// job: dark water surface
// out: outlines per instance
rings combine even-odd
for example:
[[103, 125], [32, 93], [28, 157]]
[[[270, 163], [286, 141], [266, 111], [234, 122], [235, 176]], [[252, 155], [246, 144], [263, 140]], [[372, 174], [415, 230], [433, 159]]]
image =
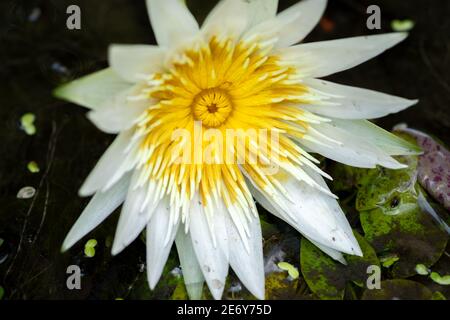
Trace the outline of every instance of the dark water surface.
[[[114, 137], [101, 132], [85, 117], [86, 109], [53, 99], [51, 89], [60, 84], [105, 67], [107, 48], [110, 43], [155, 43], [143, 0], [18, 0], [14, 1], [2, 0], [0, 4], [0, 117], [1, 121], [0, 134], [0, 238], [4, 240], [0, 248], [0, 283], [7, 299], [62, 299], [169, 298], [178, 282], [176, 272], [167, 272], [156, 291], [150, 292], [146, 286], [144, 267], [145, 247], [142, 241], [137, 240], [117, 257], [110, 257], [108, 246], [113, 235], [118, 213], [113, 215], [88, 237], [99, 240], [94, 258], [85, 258], [83, 240], [68, 253], [61, 254], [59, 250], [64, 237], [89, 200], [78, 197], [77, 192], [84, 179]], [[366, 9], [369, 4], [379, 4], [382, 10], [382, 32], [390, 32], [390, 20], [410, 18], [417, 24], [405, 42], [377, 58], [352, 70], [330, 77], [333, 81], [377, 90], [410, 98], [420, 98], [420, 103], [404, 112], [381, 119], [378, 123], [388, 129], [400, 121], [433, 134], [446, 143], [450, 143], [450, 37], [450, 1], [446, 0], [396, 0], [374, 1], [331, 0], [325, 17], [335, 26], [327, 31], [319, 27], [307, 38], [308, 42], [375, 33], [366, 29]], [[83, 273], [83, 290], [68, 290], [66, 286], [66, 267], [73, 264], [80, 265]], [[82, 29], [77, 31], [66, 30], [66, 7], [71, 4], [78, 4], [82, 11]], [[216, 1], [188, 0], [188, 4], [201, 21]], [[34, 113], [36, 134], [28, 136], [20, 127], [20, 119], [24, 113]], [[31, 199], [17, 199], [17, 192], [26, 185], [36, 188], [36, 195]], [[292, 240], [289, 235], [293, 233], [280, 223], [271, 220], [295, 243], [289, 246], [298, 249], [298, 240]], [[35, 161], [41, 170], [33, 174], [26, 168], [29, 161]], [[173, 270], [178, 264], [176, 256], [173, 252], [166, 271]], [[297, 1], [281, 1], [280, 7], [284, 8]]]

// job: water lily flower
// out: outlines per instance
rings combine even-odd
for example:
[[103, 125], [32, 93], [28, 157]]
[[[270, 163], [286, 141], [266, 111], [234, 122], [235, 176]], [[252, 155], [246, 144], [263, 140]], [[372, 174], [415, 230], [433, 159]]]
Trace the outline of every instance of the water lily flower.
[[[200, 27], [182, 0], [147, 0], [149, 16], [158, 45], [112, 45], [109, 49], [109, 67], [58, 88], [55, 92], [56, 96], [89, 108], [88, 118], [102, 131], [118, 135], [99, 161], [80, 189], [80, 196], [94, 195], [63, 243], [63, 251], [68, 249], [97, 226], [123, 203], [112, 250], [117, 255], [146, 229], [148, 285], [153, 289], [158, 282], [172, 246], [175, 241], [188, 293], [191, 298], [199, 298], [205, 280], [214, 298], [221, 299], [230, 266], [248, 290], [259, 299], [264, 299], [264, 272], [261, 227], [254, 199], [277, 217], [288, 223], [334, 259], [345, 263], [343, 254], [362, 255], [361, 251], [343, 211], [322, 177], [332, 178], [318, 167], [313, 152], [351, 166], [370, 168], [380, 165], [391, 169], [404, 168], [391, 156], [418, 153], [415, 147], [367, 121], [403, 110], [417, 102], [369, 90], [342, 85], [318, 79], [356, 66], [378, 55], [406, 38], [406, 33], [394, 33], [311, 43], [299, 44], [318, 23], [326, 7], [327, 0], [304, 0], [277, 14], [277, 0], [221, 0]], [[196, 129], [209, 130], [214, 137], [233, 129], [243, 140], [226, 141], [222, 151], [216, 138], [172, 137], [179, 128], [195, 136]], [[198, 161], [174, 161], [183, 148], [197, 144], [204, 147], [211, 139], [213, 147], [191, 153]], [[258, 132], [266, 130], [279, 137], [275, 140], [264, 138], [258, 141], [247, 132], [253, 129]], [[234, 162], [224, 161], [228, 155], [237, 153], [242, 148], [246, 153]], [[204, 162], [208, 149], [215, 161]], [[260, 141], [268, 143], [268, 148], [261, 148]]]

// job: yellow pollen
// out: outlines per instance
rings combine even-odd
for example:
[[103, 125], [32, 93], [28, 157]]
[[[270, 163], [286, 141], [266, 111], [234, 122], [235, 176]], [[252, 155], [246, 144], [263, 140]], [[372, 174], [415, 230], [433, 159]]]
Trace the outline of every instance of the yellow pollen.
[[[291, 174], [302, 175], [301, 167], [309, 156], [290, 139], [302, 137], [311, 118], [299, 106], [308, 102], [301, 98], [309, 91], [305, 86], [291, 79], [298, 77], [298, 69], [284, 65], [265, 43], [250, 43], [213, 37], [208, 41], [195, 44], [174, 57], [166, 70], [152, 75], [143, 91], [152, 103], [136, 125], [136, 135], [140, 138], [138, 154], [142, 172], [140, 181], [147, 181], [155, 197], [170, 196], [172, 209], [185, 213], [189, 212], [189, 205], [196, 194], [200, 195], [205, 210], [210, 210], [210, 205], [220, 200], [233, 212], [247, 214], [254, 209], [254, 204], [241, 169], [263, 190], [273, 190], [281, 187], [278, 174], [268, 178], [265, 174], [266, 170], [276, 166]], [[209, 138], [195, 136], [199, 122], [202, 129], [209, 129]], [[235, 136], [229, 141], [221, 142], [216, 134], [226, 137], [230, 129]], [[185, 149], [190, 150], [187, 155], [191, 162], [177, 162], [175, 158], [184, 156]], [[188, 137], [181, 135], [174, 139], [173, 133], [179, 129], [189, 133]], [[279, 141], [273, 142], [271, 138], [273, 132], [280, 133]], [[214, 162], [206, 162], [208, 157], [213, 158]], [[200, 144], [201, 152], [195, 149]], [[269, 131], [266, 136], [259, 133]], [[244, 154], [239, 153], [244, 148]]]
[[209, 127], [216, 128], [222, 125], [226, 120], [230, 114], [232, 110], [232, 103], [228, 95], [224, 90], [215, 88], [211, 88], [202, 91], [196, 96], [192, 105], [192, 108], [194, 116], [197, 121], [201, 121], [204, 126]]

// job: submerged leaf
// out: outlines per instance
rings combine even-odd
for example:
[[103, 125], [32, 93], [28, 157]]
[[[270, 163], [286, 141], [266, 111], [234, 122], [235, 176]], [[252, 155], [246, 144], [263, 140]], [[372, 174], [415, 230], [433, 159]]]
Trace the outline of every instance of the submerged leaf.
[[432, 299], [432, 292], [428, 288], [421, 284], [410, 280], [400, 279], [390, 280], [382, 281], [380, 285], [380, 289], [366, 289], [363, 294], [362, 300], [428, 300]]
[[329, 257], [305, 238], [302, 239], [300, 255], [301, 271], [311, 291], [322, 299], [330, 299], [339, 300], [343, 299], [347, 282], [352, 282], [361, 287], [365, 286], [368, 275], [367, 271], [369, 266], [381, 266], [374, 250], [360, 234], [353, 232], [363, 252], [363, 257], [348, 255], [344, 255], [348, 265], [342, 265]]

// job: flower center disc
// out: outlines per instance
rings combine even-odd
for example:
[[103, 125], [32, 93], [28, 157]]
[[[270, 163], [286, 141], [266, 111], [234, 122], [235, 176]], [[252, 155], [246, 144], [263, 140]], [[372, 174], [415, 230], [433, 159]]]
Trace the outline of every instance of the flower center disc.
[[226, 120], [230, 114], [232, 110], [232, 105], [231, 100], [229, 96], [224, 90], [216, 88], [209, 88], [201, 91], [195, 98], [192, 107], [195, 119], [202, 122], [202, 124], [208, 127], [213, 127], [215, 128], [221, 126]]

